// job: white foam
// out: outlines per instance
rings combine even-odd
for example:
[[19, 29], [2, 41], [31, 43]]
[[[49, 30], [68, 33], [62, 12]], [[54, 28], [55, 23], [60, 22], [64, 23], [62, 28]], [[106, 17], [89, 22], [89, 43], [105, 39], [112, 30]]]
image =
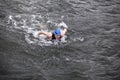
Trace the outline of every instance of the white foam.
[[35, 42], [29, 39], [29, 35], [25, 35], [25, 41], [26, 39], [27, 43], [32, 44]]
[[66, 35], [62, 37], [61, 40], [62, 43], [66, 43], [67, 41], [66, 42], [67, 36]]
[[36, 39], [38, 36], [38, 31], [33, 31], [33, 35]]
[[68, 27], [64, 22], [60, 22], [62, 23], [58, 24], [59, 27], [64, 26], [65, 28], [69, 28]]
[[73, 41], [79, 41], [83, 42], [84, 41], [84, 37], [79, 37], [77, 38], [73, 38]]
[[[8, 16], [8, 24], [11, 24], [9, 27], [13, 29], [13, 31], [18, 30], [23, 31], [25, 35], [25, 41], [29, 44], [36, 44], [42, 46], [49, 46], [55, 44], [53, 45], [58, 45], [59, 43], [57, 41], [53, 43], [52, 41], [48, 41], [46, 40], [46, 36], [44, 35], [38, 35], [39, 30], [37, 28], [36, 30], [36, 25], [39, 25], [43, 22], [40, 22], [45, 20], [43, 20], [44, 18], [40, 15], [31, 15], [22, 14], [18, 15], [12, 15]], [[50, 20], [48, 20], [45, 25], [48, 25], [46, 24], [51, 23], [55, 25], [58, 25], [58, 23], [54, 22]], [[66, 40], [67, 36], [65, 36], [61, 38], [61, 42], [63, 43], [67, 42]], [[61, 24], [60, 22], [59, 26], [63, 26], [67, 27], [67, 26], [63, 21]], [[44, 28], [42, 29], [47, 29], [45, 30], [49, 29], [48, 26], [43, 26]], [[35, 19], [37, 18], [41, 19], [39, 20]], [[48, 30], [51, 31], [52, 31], [52, 30]]]

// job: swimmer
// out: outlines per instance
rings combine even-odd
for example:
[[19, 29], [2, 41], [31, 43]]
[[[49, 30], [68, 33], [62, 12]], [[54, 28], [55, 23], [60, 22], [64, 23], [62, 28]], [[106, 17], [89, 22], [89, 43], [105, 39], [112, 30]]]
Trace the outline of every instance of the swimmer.
[[40, 34], [46, 35], [49, 40], [59, 40], [60, 41], [63, 36], [67, 33], [68, 27], [64, 22], [62, 22], [56, 26], [61, 27], [65, 28], [62, 30], [60, 28], [56, 28], [53, 32], [41, 31], [38, 32], [38, 35], [42, 35]]

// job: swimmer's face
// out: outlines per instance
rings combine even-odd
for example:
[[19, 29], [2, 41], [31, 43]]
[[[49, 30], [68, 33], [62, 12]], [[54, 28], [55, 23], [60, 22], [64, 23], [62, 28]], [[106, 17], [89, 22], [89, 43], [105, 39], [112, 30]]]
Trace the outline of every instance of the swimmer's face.
[[55, 35], [55, 37], [58, 41], [59, 40], [61, 36], [59, 35]]

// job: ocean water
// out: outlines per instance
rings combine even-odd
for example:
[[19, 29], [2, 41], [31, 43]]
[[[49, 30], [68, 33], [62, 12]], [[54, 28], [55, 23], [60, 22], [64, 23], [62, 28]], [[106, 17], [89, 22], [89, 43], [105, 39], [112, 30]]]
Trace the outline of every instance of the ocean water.
[[[120, 80], [120, 0], [0, 0], [0, 80]], [[41, 30], [52, 31], [57, 27], [55, 26], [61, 22], [59, 21], [63, 21], [68, 27], [68, 32], [64, 38], [62, 43], [54, 43], [50, 41], [47, 41], [45, 36], [36, 36], [36, 33]]]

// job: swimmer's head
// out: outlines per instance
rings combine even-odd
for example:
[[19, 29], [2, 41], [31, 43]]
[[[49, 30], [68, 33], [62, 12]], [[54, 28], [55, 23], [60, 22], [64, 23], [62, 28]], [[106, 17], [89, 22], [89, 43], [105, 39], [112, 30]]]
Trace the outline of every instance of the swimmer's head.
[[57, 28], [56, 30], [55, 28], [54, 34], [58, 36], [61, 35], [61, 32], [59, 28]]

